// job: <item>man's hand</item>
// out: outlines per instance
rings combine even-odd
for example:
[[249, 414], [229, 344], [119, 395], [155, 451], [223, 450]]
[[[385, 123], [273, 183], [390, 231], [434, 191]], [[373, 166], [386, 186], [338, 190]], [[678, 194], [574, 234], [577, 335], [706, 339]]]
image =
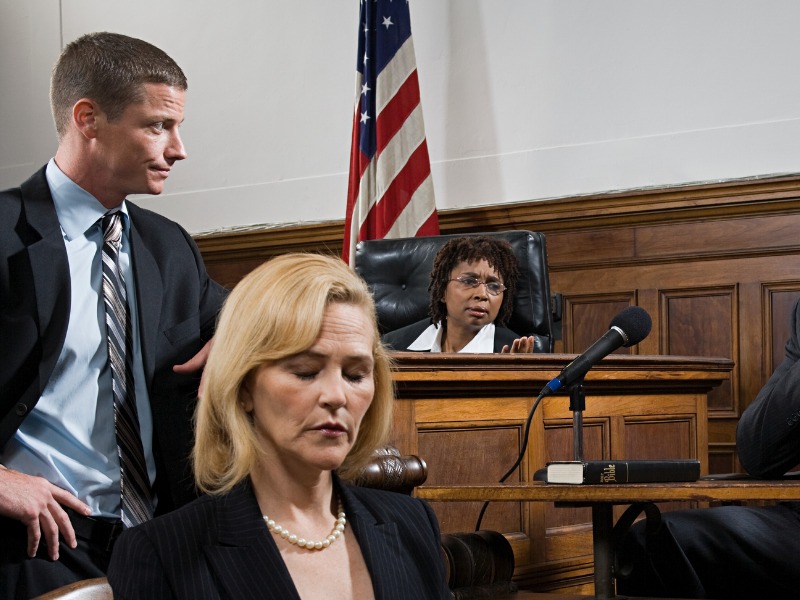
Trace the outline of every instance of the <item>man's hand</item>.
[[173, 367], [173, 372], [184, 374], [192, 374], [202, 369], [205, 365], [207, 361], [213, 341], [213, 339], [207, 342], [193, 357], [184, 363], [175, 365]]
[[508, 345], [504, 345], [501, 351], [503, 353], [531, 353], [534, 349], [534, 336], [528, 336], [515, 339], [510, 347]]
[[[203, 369], [208, 359], [213, 342], [213, 337], [194, 356], [185, 363], [173, 366], [173, 371], [182, 374], [191, 374]], [[198, 396], [203, 388], [203, 378], [201, 374], [201, 378], [198, 391]]]
[[59, 531], [67, 544], [73, 549], [76, 545], [76, 538], [71, 522], [61, 505], [69, 507], [79, 513], [87, 516], [91, 514], [90, 508], [70, 493], [40, 477], [31, 476], [0, 466], [0, 514], [23, 523], [27, 529], [28, 545], [27, 550], [29, 558], [36, 555], [42, 535], [44, 535], [48, 556], [53, 560], [59, 560]]

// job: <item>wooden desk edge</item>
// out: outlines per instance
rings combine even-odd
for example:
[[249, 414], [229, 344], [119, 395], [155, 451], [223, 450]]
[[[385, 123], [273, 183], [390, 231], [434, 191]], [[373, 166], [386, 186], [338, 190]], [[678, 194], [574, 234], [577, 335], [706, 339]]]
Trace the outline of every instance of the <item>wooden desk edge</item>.
[[431, 501], [529, 501], [575, 503], [590, 503], [599, 502], [621, 504], [641, 502], [694, 501], [708, 502], [745, 501], [800, 501], [800, 481], [791, 480], [781, 481], [762, 481], [758, 480], [738, 481], [715, 480], [677, 483], [617, 484], [575, 485], [551, 484], [536, 482], [521, 484], [503, 484], [439, 486], [429, 485], [418, 487], [415, 492], [415, 496]]

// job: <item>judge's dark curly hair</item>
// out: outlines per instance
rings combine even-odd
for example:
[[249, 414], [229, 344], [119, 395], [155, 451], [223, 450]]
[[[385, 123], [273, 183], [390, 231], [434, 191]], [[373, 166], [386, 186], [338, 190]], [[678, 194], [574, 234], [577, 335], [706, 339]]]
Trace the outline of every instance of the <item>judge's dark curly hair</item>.
[[505, 240], [483, 236], [456, 238], [448, 242], [440, 249], [435, 258], [430, 276], [429, 293], [429, 309], [432, 322], [446, 324], [447, 309], [442, 300], [453, 269], [461, 262], [474, 262], [485, 259], [496, 272], [507, 289], [503, 293], [502, 303], [496, 320], [498, 325], [505, 326], [512, 312], [514, 295], [519, 275], [518, 261], [509, 243]]

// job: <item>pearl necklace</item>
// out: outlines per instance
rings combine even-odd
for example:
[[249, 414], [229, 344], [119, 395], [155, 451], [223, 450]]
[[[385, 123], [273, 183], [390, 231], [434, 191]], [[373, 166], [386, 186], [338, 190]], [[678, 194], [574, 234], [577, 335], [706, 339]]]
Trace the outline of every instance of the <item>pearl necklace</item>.
[[298, 536], [290, 533], [287, 529], [276, 523], [265, 514], [263, 518], [270, 532], [281, 537], [290, 543], [309, 550], [323, 550], [327, 548], [337, 540], [344, 533], [346, 522], [346, 517], [341, 500], [339, 500], [337, 508], [337, 518], [333, 528], [325, 540], [319, 541], [306, 540], [305, 538], [298, 538]]

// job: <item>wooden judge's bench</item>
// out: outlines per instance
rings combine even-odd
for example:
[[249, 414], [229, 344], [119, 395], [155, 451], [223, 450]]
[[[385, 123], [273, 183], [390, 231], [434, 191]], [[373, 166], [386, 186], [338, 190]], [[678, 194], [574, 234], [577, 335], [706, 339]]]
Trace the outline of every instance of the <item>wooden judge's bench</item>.
[[[394, 421], [393, 443], [404, 454], [416, 454], [428, 462], [427, 486], [497, 483], [515, 462], [522, 445], [526, 420], [538, 394], [575, 356], [554, 354], [510, 355], [470, 355], [397, 353], [395, 379], [398, 397]], [[692, 357], [611, 355], [590, 370], [584, 381], [583, 442], [585, 459], [628, 459], [693, 458], [700, 460], [702, 474], [708, 473], [707, 393], [731, 378], [732, 360]], [[593, 593], [592, 509], [555, 507], [552, 502], [505, 502], [490, 503], [480, 528], [499, 531], [511, 542], [516, 566], [513, 579], [528, 590]], [[533, 417], [526, 454], [518, 469], [506, 481], [513, 484], [533, 481], [535, 471], [551, 460], [573, 460], [573, 419], [569, 395], [554, 394], [543, 399]], [[444, 533], [474, 531], [482, 502], [431, 502]], [[675, 502], [660, 505], [661, 510], [690, 507], [697, 503]]]

